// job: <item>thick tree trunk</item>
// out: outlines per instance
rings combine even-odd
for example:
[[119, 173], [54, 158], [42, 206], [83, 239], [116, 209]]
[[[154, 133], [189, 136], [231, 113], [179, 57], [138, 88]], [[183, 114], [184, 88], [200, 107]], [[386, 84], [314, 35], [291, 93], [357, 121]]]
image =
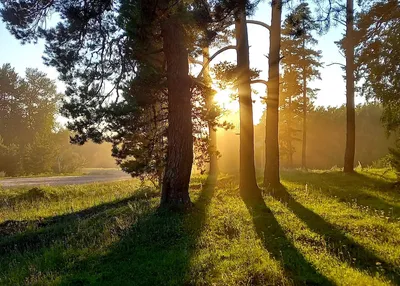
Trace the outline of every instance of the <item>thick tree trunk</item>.
[[[303, 118], [302, 147], [302, 169], [307, 169], [306, 155], [307, 141], [307, 85], [306, 72], [304, 67], [303, 69]], [[303, 48], [304, 50], [304, 45]]]
[[162, 24], [163, 48], [167, 64], [168, 107], [168, 127], [167, 136], [168, 140], [167, 159], [162, 188], [161, 203], [161, 207], [184, 208], [191, 207], [191, 203], [188, 190], [193, 160], [193, 144], [192, 129], [190, 79], [188, 75], [189, 71], [188, 60], [188, 52], [185, 43], [185, 33], [184, 28], [178, 17], [171, 17]]
[[261, 191], [258, 187], [256, 181], [256, 177], [254, 157], [254, 134], [253, 117], [251, 93], [249, 59], [249, 50], [247, 30], [245, 10], [245, 1], [241, 1], [241, 10], [235, 23], [237, 54], [238, 91], [239, 97], [240, 121], [240, 192], [243, 197], [257, 197], [261, 195]]
[[354, 90], [354, 54], [353, 25], [354, 19], [353, 12], [353, 0], [347, 0], [346, 27], [345, 49], [346, 57], [346, 144], [344, 164], [344, 172], [349, 173], [354, 171], [355, 143], [355, 113]]
[[272, 11], [270, 35], [269, 66], [268, 90], [267, 107], [265, 149], [266, 147], [266, 161], [264, 173], [264, 186], [274, 188], [280, 186], [279, 163], [278, 127], [279, 116], [278, 114], [279, 96], [279, 72], [280, 52], [281, 30], [281, 24], [282, 2], [281, 0], [272, 0]]
[[[217, 144], [217, 134], [211, 121], [208, 122], [209, 140], [209, 149], [208, 149], [210, 161], [209, 166], [209, 175], [217, 175], [219, 170], [218, 167]], [[203, 50], [203, 64], [204, 68], [203, 73], [204, 80], [207, 86], [211, 88], [211, 81], [209, 64], [210, 58], [209, 51], [209, 47], [205, 47]], [[208, 110], [211, 110], [213, 107], [213, 96], [206, 97], [206, 105]]]

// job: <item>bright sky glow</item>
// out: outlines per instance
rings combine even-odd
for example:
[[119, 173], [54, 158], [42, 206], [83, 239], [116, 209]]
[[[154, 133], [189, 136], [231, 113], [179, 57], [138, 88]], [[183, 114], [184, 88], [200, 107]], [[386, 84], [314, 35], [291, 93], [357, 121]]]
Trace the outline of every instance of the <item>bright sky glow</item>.
[[[325, 64], [321, 71], [322, 80], [312, 81], [309, 86], [321, 89], [320, 90], [314, 104], [322, 106], [339, 106], [345, 103], [345, 82], [343, 78], [344, 73], [339, 65], [328, 66], [325, 65], [334, 62], [345, 63], [344, 59], [340, 54], [336, 45], [334, 42], [342, 38], [344, 31], [342, 26], [332, 28], [328, 34], [318, 37], [319, 43], [316, 48], [323, 51], [323, 56], [322, 60]], [[42, 59], [44, 48], [44, 42], [40, 40], [38, 44], [21, 45], [6, 29], [4, 23], [0, 23], [0, 65], [9, 63], [22, 75], [27, 67], [37, 68], [42, 71], [47, 73], [50, 78], [56, 80], [59, 92], [64, 92], [64, 87], [63, 83], [57, 80], [58, 73], [55, 69], [44, 65]], [[251, 67], [262, 70], [261, 75], [261, 79], [267, 79], [268, 71], [268, 61], [267, 57], [269, 46], [269, 33], [265, 28], [249, 24], [248, 27], [249, 32], [250, 60]], [[251, 87], [259, 93], [252, 96], [256, 102], [254, 105], [254, 120], [257, 124], [263, 112], [264, 106], [260, 100], [260, 96], [265, 96], [265, 86], [258, 84]], [[264, 1], [259, 6], [255, 14], [252, 18], [258, 20], [270, 23], [270, 12], [269, 1]], [[238, 110], [238, 104], [231, 101], [229, 95], [231, 91], [219, 91], [216, 97], [216, 101], [233, 111]], [[229, 50], [218, 56], [214, 61], [214, 63], [225, 60], [235, 62], [236, 58], [235, 51]], [[356, 103], [364, 102], [362, 98], [356, 96]]]

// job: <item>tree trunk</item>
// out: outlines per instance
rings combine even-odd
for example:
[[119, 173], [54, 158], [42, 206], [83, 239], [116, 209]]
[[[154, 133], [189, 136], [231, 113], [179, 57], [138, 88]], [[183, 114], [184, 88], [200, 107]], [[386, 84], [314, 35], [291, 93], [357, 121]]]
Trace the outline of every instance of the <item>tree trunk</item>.
[[[306, 157], [307, 139], [307, 86], [306, 69], [307, 68], [303, 67], [303, 122], [302, 143], [302, 169], [307, 169]], [[305, 47], [304, 39], [303, 40], [303, 51]]]
[[355, 143], [355, 113], [354, 90], [354, 55], [353, 24], [354, 20], [353, 13], [353, 0], [347, 0], [346, 17], [346, 35], [345, 42], [346, 64], [346, 144], [344, 164], [344, 172], [350, 173], [354, 171]]
[[241, 9], [235, 23], [236, 36], [237, 56], [238, 91], [239, 97], [240, 123], [240, 192], [243, 197], [257, 197], [261, 195], [261, 190], [257, 187], [254, 156], [254, 134], [253, 117], [251, 93], [249, 59], [249, 50], [247, 30], [245, 10], [245, 1], [241, 1]]
[[[211, 120], [208, 122], [209, 140], [209, 149], [208, 149], [210, 161], [209, 166], [209, 175], [217, 175], [219, 170], [218, 169], [217, 145], [217, 134], [215, 130]], [[204, 80], [207, 86], [211, 88], [211, 81], [209, 64], [210, 58], [209, 51], [209, 47], [205, 47], [203, 50], [203, 64], [204, 68], [203, 73]], [[209, 111], [212, 110], [214, 104], [213, 101], [213, 96], [208, 96], [206, 99], [206, 106]]]
[[289, 149], [288, 160], [289, 168], [293, 168], [293, 156], [292, 147], [293, 149], [292, 142], [292, 97], [293, 96], [289, 95], [288, 116], [287, 120], [288, 136], [288, 151]]
[[168, 109], [168, 127], [167, 136], [168, 142], [166, 167], [163, 180], [161, 200], [161, 207], [169, 207], [181, 209], [190, 207], [191, 203], [188, 190], [193, 160], [193, 141], [192, 132], [191, 103], [190, 80], [189, 76], [188, 53], [185, 43], [185, 31], [180, 19], [176, 16], [171, 16], [162, 24], [163, 48], [167, 64]]
[[265, 149], [266, 147], [266, 161], [264, 173], [264, 186], [275, 188], [280, 186], [279, 163], [278, 126], [279, 84], [279, 72], [280, 52], [281, 30], [281, 24], [282, 2], [281, 0], [272, 0], [272, 11], [270, 35], [269, 66], [268, 90], [267, 107]]

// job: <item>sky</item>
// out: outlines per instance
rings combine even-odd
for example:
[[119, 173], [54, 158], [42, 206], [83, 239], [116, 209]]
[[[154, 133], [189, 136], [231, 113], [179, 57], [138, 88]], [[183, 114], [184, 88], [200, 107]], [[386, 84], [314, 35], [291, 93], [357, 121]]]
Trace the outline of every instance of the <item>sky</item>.
[[[339, 106], [345, 103], [345, 82], [343, 77], [344, 73], [339, 65], [326, 66], [327, 64], [335, 62], [344, 64], [345, 60], [339, 52], [338, 48], [334, 42], [342, 38], [344, 31], [344, 27], [340, 25], [338, 27], [334, 27], [326, 34], [318, 38], [319, 42], [315, 48], [322, 51], [324, 65], [321, 71], [321, 80], [316, 80], [310, 83], [310, 87], [319, 88], [320, 90], [314, 103], [318, 106]], [[6, 28], [4, 23], [0, 21], [0, 65], [7, 63], [11, 64], [19, 74], [23, 75], [26, 68], [37, 68], [47, 74], [49, 78], [56, 80], [59, 93], [64, 91], [64, 84], [58, 80], [58, 73], [54, 68], [45, 66], [42, 59], [44, 48], [44, 42], [40, 41], [36, 44], [29, 44], [23, 45], [10, 34]], [[268, 62], [267, 56], [269, 47], [269, 32], [265, 28], [250, 24], [249, 23], [248, 28], [250, 51], [250, 64], [252, 68], [256, 68], [262, 70], [260, 78], [267, 80]], [[265, 87], [260, 84], [253, 87], [259, 93], [252, 98], [257, 101], [254, 106], [254, 119], [257, 124], [262, 114], [264, 107], [259, 98], [261, 96], [265, 96]], [[268, 23], [270, 23], [270, 7], [267, 1], [263, 1], [258, 7], [255, 14], [250, 18]], [[223, 53], [214, 60], [214, 63], [225, 60], [234, 62], [236, 58], [235, 51], [231, 50]], [[225, 102], [228, 108], [237, 108], [237, 104]], [[226, 97], [229, 92], [220, 92], [219, 97]], [[363, 102], [362, 98], [356, 97], [356, 103]]]

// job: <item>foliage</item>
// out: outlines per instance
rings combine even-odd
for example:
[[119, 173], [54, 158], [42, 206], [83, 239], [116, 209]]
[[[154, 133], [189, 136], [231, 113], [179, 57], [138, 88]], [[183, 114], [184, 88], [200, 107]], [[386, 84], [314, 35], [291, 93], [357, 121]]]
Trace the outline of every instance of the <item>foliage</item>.
[[[398, 131], [400, 127], [400, 77], [398, 76], [400, 72], [400, 53], [398, 47], [400, 43], [399, 35], [400, 31], [400, 8], [397, 1], [391, 0], [389, 1], [374, 3], [371, 8], [360, 14], [357, 23], [357, 36], [358, 44], [356, 50], [356, 61], [358, 72], [358, 78], [362, 79], [362, 93], [368, 98], [376, 98], [381, 102], [384, 108], [382, 119], [389, 133], [393, 133], [394, 136], [398, 136]], [[393, 166], [400, 171], [400, 161], [398, 156], [399, 150], [391, 149], [393, 156]]]
[[41, 173], [50, 171], [52, 166], [52, 160], [54, 155], [52, 138], [55, 125], [55, 115], [57, 108], [57, 104], [60, 96], [56, 91], [56, 87], [54, 82], [47, 78], [45, 74], [34, 69], [27, 69], [25, 78], [22, 78], [7, 64], [0, 69], [0, 117], [2, 121], [0, 128], [1, 147], [0, 156], [0, 170], [4, 171], [7, 175], [15, 175], [23, 173]]
[[398, 141], [397, 143], [396, 148], [391, 148], [389, 149], [391, 154], [390, 161], [392, 167], [396, 170], [397, 170], [397, 177], [399, 182], [400, 180], [400, 145]]
[[[166, 74], [166, 58], [163, 49], [162, 25], [167, 17], [159, 17], [160, 13], [164, 15], [167, 11], [173, 15], [179, 15], [187, 34], [186, 44], [190, 54], [196, 56], [205, 44], [211, 44], [214, 38], [221, 37], [222, 21], [229, 16], [236, 6], [235, 1], [217, 1], [209, 3], [202, 1], [184, 1], [182, 5], [168, 5], [169, 1], [96, 1], [84, 2], [75, 1], [53, 1], [48, 3], [32, 1], [5, 1], [2, 16], [11, 32], [19, 39], [30, 42], [43, 37], [46, 41], [46, 53], [45, 62], [58, 70], [67, 87], [62, 111], [64, 116], [70, 119], [68, 128], [74, 132], [74, 143], [83, 144], [89, 140], [99, 143], [105, 141], [113, 144], [113, 153], [122, 169], [134, 176], [148, 176], [159, 179], [165, 164], [167, 139], [168, 97]], [[208, 159], [198, 150], [203, 150], [208, 141], [203, 131], [206, 122], [215, 124], [220, 111], [214, 108], [205, 112], [204, 99], [211, 91], [206, 90], [201, 83], [202, 79], [193, 79], [192, 92], [195, 151], [198, 165], [203, 166]], [[57, 13], [62, 20], [54, 27], [46, 27], [40, 24], [51, 13]], [[25, 7], [36, 7], [29, 15], [25, 14]], [[256, 5], [249, 2], [249, 8]], [[217, 11], [214, 15], [210, 10]]]
[[[280, 94], [280, 120], [284, 123], [280, 131], [280, 153], [287, 161], [289, 165], [292, 165], [292, 158], [295, 151], [294, 142], [299, 141], [298, 134], [303, 128], [299, 125], [300, 118], [305, 117], [304, 111], [309, 112], [313, 108], [312, 101], [315, 97], [318, 90], [307, 87], [307, 82], [320, 78], [320, 74], [322, 51], [316, 50], [312, 47], [318, 43], [313, 34], [320, 28], [318, 23], [313, 18], [309, 7], [307, 3], [303, 3], [299, 5], [288, 15], [283, 24], [281, 42], [281, 47], [283, 74], [281, 77]], [[304, 98], [304, 88], [306, 91], [306, 98]]]
[[[28, 175], [58, 173], [72, 173], [90, 161], [90, 167], [115, 167], [114, 161], [111, 156], [111, 146], [90, 144], [86, 147], [71, 146], [70, 141], [70, 133], [57, 126], [56, 119], [58, 112], [58, 106], [61, 95], [57, 94], [55, 84], [43, 73], [33, 69], [27, 69], [25, 77], [21, 77], [7, 64], [0, 69], [0, 116], [1, 120], [0, 131], [0, 170], [8, 176]], [[101, 162], [102, 158], [107, 158]]]
[[36, 284], [41, 285], [199, 285], [237, 285], [241, 284], [262, 285], [300, 285], [304, 284], [325, 285], [339, 284], [360, 285], [382, 285], [399, 284], [399, 195], [389, 187], [394, 175], [389, 172], [382, 176], [384, 170], [370, 170], [347, 177], [339, 172], [282, 172], [282, 182], [291, 198], [287, 200], [268, 195], [258, 205], [244, 204], [237, 191], [237, 179], [223, 176], [215, 185], [203, 176], [192, 178], [191, 191], [195, 207], [190, 213], [184, 214], [157, 211], [159, 191], [148, 187], [141, 187], [137, 180], [113, 183], [58, 187], [44, 187], [40, 189], [14, 189], [0, 191], [0, 253], [0, 285]]

